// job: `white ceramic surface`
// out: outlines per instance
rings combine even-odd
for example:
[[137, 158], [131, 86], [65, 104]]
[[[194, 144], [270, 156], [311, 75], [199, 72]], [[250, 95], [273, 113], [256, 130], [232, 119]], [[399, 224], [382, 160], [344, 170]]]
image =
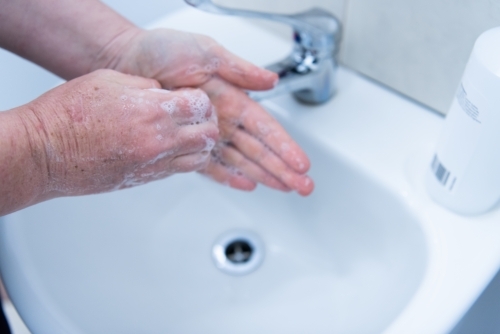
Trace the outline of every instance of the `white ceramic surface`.
[[[252, 193], [244, 193], [220, 186], [196, 174], [183, 175], [129, 190], [109, 194], [53, 200], [7, 216], [0, 225], [0, 269], [14, 304], [33, 333], [381, 333], [446, 333], [460, 318], [495, 273], [500, 263], [500, 210], [474, 218], [461, 217], [443, 209], [428, 198], [422, 183], [443, 119], [348, 70], [339, 71], [339, 94], [326, 105], [313, 107], [301, 105], [287, 95], [263, 103], [285, 126], [310, 155], [313, 166], [311, 173], [318, 187], [311, 197], [305, 198], [261, 188]], [[155, 24], [210, 34], [236, 53], [262, 65], [278, 59], [288, 52], [289, 44], [235, 18], [219, 17], [187, 9]], [[265, 245], [265, 258], [261, 267], [247, 276], [230, 276], [218, 270], [211, 260], [211, 244], [223, 233], [236, 227], [258, 233]]]

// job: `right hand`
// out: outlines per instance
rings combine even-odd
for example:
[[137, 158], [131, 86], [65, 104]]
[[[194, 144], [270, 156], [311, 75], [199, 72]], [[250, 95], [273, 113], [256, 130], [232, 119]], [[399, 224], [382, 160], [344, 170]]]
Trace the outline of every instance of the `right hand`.
[[161, 90], [157, 81], [119, 73], [111, 70], [100, 70], [68, 82], [50, 91], [20, 110], [19, 115], [28, 133], [33, 158], [40, 167], [44, 180], [46, 197], [91, 194], [129, 187], [166, 177], [175, 173], [195, 171], [206, 167], [209, 161], [210, 152], [218, 139], [218, 129], [215, 111], [206, 94], [198, 89], [181, 89], [174, 91]]

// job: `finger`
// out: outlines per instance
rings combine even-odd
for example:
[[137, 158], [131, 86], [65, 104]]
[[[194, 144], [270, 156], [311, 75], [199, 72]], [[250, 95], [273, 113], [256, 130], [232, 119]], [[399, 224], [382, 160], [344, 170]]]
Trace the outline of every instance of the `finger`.
[[223, 164], [219, 159], [212, 158], [204, 169], [200, 170], [201, 173], [208, 176], [217, 182], [230, 186], [230, 187], [246, 191], [250, 191], [254, 190], [256, 186], [256, 182], [250, 179], [239, 172], [235, 169]]
[[306, 175], [298, 174], [285, 164], [278, 156], [259, 141], [259, 140], [242, 130], [238, 129], [233, 134], [231, 141], [247, 158], [252, 160], [256, 163], [261, 166], [278, 179], [288, 187], [295, 190], [302, 195], [307, 195], [311, 193], [314, 187], [312, 180]]
[[261, 183], [271, 188], [288, 192], [292, 190], [286, 186], [281, 182], [266, 171], [261, 167], [251, 161], [233, 147], [226, 144], [218, 144], [214, 151], [226, 163], [235, 167], [245, 175], [257, 182]]
[[212, 102], [218, 111], [222, 137], [225, 138], [233, 132], [236, 125], [240, 125], [244, 127], [247, 132], [258, 138], [269, 148], [277, 154], [287, 164], [298, 173], [306, 173], [310, 167], [310, 162], [306, 155], [298, 145], [287, 133], [279, 123], [262, 108], [259, 104], [252, 100], [243, 92], [239, 89], [219, 79], [215, 78], [202, 87], [208, 94]]
[[240, 125], [244, 128], [246, 132], [257, 138], [280, 157], [289, 166], [297, 172], [303, 174], [309, 170], [310, 166], [310, 162], [306, 154], [278, 122], [265, 111], [255, 102], [251, 101], [247, 106], [247, 109], [243, 111], [240, 120]]
[[215, 54], [216, 59], [220, 59], [220, 63], [217, 69], [217, 73], [219, 76], [232, 84], [244, 89], [257, 90], [265, 90], [273, 88], [277, 83], [279, 78], [277, 74], [257, 66], [235, 55], [219, 45], [211, 49]]

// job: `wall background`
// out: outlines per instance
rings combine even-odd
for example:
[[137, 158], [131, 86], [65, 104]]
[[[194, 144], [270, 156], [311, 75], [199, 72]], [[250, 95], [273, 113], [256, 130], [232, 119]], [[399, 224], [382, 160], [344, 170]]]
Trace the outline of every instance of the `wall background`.
[[446, 112], [450, 105], [476, 38], [485, 30], [500, 25], [500, 0], [348, 0], [348, 13], [345, 40], [343, 47], [342, 59], [345, 64], [441, 112]]
[[[344, 35], [341, 56], [342, 63], [442, 113], [446, 112], [451, 102], [475, 40], [484, 30], [500, 25], [500, 0], [309, 0], [305, 1], [291, 0], [216, 0], [218, 3], [234, 7], [290, 13], [317, 6], [330, 10], [340, 18], [344, 24]], [[283, 35], [283, 29], [267, 25], [266, 26]]]
[[[279, 0], [214, 0], [218, 3], [232, 7], [286, 13], [293, 13], [313, 7], [322, 7], [336, 14], [344, 24], [344, 35], [340, 61], [345, 65], [406, 95], [444, 114], [450, 105], [475, 39], [483, 30], [500, 25], [500, 0]], [[44, 70], [5, 51], [0, 49], [0, 110], [6, 110], [25, 103], [35, 98], [58, 82], [58, 78]], [[170, 10], [184, 6], [183, 0], [105, 0], [103, 1], [139, 25], [144, 25], [162, 16]], [[273, 32], [281, 35], [290, 36], [290, 30], [281, 25], [262, 21], [258, 23]]]

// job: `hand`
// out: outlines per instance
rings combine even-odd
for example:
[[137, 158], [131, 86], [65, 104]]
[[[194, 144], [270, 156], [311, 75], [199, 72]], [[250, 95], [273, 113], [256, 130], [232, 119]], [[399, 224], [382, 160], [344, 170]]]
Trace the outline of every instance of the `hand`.
[[202, 90], [189, 88], [172, 91], [162, 90], [157, 81], [124, 74], [109, 70], [100, 70], [68, 82], [48, 92], [18, 112], [20, 118], [29, 135], [32, 153], [46, 176], [44, 191], [45, 198], [50, 197], [96, 193], [129, 187], [166, 177], [174, 173], [195, 171], [207, 167], [211, 151], [219, 137], [215, 113], [208, 97]]
[[123, 34], [128, 37], [119, 48], [120, 41], [116, 41], [107, 49], [108, 55], [103, 59], [111, 59], [105, 66], [122, 72], [157, 79], [165, 89], [175, 90], [184, 87], [200, 88], [207, 93], [217, 111], [219, 122], [220, 138], [212, 152], [210, 163], [201, 171], [217, 181], [239, 189], [253, 190], [258, 182], [273, 188], [285, 191], [296, 190], [302, 195], [307, 195], [312, 192], [314, 185], [311, 179], [305, 175], [310, 165], [308, 158], [277, 121], [270, 116], [262, 107], [247, 96], [242, 89], [257, 90], [271, 89], [278, 81], [277, 75], [253, 65], [232, 54], [207, 36], [199, 35], [165, 29], [150, 31], [138, 31], [134, 34]]

